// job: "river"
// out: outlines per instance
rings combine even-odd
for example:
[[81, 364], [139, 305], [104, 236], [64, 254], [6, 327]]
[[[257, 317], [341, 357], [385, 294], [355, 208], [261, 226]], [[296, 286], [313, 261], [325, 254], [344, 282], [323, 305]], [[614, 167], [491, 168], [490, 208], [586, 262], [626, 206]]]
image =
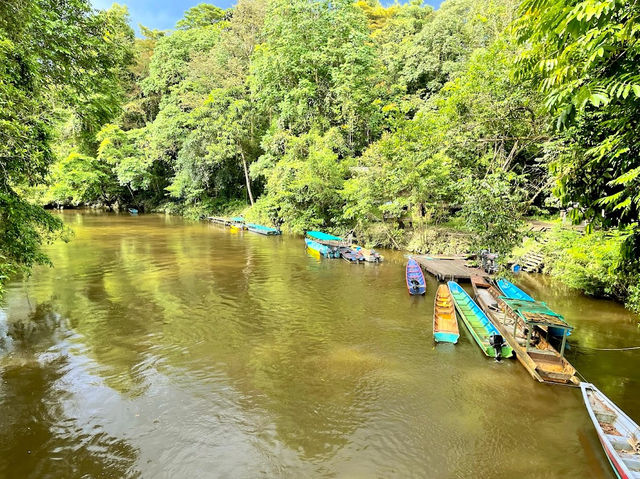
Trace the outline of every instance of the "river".
[[[419, 478], [512, 477], [614, 478], [577, 389], [536, 383], [516, 360], [497, 362], [484, 357], [462, 325], [460, 344], [434, 346], [431, 323], [436, 282], [429, 277], [427, 297], [408, 297], [404, 283], [404, 255], [387, 251], [384, 264], [352, 265], [340, 260], [319, 260], [306, 253], [302, 239], [291, 236], [265, 237], [248, 233], [233, 233], [219, 226], [160, 215], [131, 216], [71, 211], [61, 214], [75, 235], [69, 243], [58, 242], [47, 248], [55, 268], [37, 267], [30, 277], [10, 282], [0, 318], [0, 478], [142, 477], [147, 478], [254, 478], [258, 477]], [[614, 302], [585, 298], [538, 274], [520, 278], [520, 285], [563, 315], [576, 329], [570, 338], [569, 361], [634, 419], [640, 422], [640, 351], [594, 351], [640, 344], [639, 320]]]

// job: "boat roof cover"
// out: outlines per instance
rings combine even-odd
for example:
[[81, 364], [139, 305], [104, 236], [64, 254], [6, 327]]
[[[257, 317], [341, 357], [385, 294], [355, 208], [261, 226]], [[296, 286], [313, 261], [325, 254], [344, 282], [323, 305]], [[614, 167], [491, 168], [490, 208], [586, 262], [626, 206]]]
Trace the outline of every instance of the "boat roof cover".
[[232, 217], [231, 220], [235, 222], [244, 222], [244, 218], [242, 217]]
[[501, 299], [527, 323], [532, 324], [557, 327], [569, 330], [574, 328], [565, 321], [563, 316], [549, 309], [546, 303], [538, 301], [530, 301], [515, 299], [511, 299], [501, 296]]
[[259, 229], [267, 231], [277, 231], [277, 229], [275, 228], [269, 227], [267, 226], [250, 223], [248, 223], [247, 226], [255, 229]]
[[320, 240], [329, 240], [342, 241], [342, 238], [329, 234], [318, 231], [308, 231], [306, 236]]

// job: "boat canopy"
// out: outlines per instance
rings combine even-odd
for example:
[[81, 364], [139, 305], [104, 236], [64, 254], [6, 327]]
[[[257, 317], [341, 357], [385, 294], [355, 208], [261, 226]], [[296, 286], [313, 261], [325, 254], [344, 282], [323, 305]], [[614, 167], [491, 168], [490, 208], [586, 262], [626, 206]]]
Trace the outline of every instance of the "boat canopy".
[[546, 303], [538, 301], [531, 301], [515, 299], [510, 299], [503, 296], [500, 299], [504, 301], [510, 308], [520, 316], [525, 323], [533, 325], [544, 326], [559, 328], [570, 331], [575, 329], [565, 321], [563, 316], [549, 309]]
[[239, 216], [237, 217], [233, 217], [230, 219], [234, 222], [239, 222], [241, 223], [245, 221], [243, 217], [239, 217]]
[[275, 228], [269, 227], [267, 226], [250, 223], [248, 223], [247, 226], [254, 229], [261, 230], [269, 232], [277, 232], [279, 231]]
[[306, 235], [310, 237], [318, 240], [329, 241], [343, 241], [343, 239], [339, 237], [333, 235], [318, 231], [308, 231]]

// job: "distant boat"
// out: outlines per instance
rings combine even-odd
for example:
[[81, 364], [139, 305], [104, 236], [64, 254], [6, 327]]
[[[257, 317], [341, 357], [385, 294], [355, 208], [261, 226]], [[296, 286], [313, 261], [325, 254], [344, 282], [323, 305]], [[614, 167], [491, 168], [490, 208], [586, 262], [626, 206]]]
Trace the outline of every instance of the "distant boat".
[[275, 228], [270, 227], [251, 223], [247, 223], [246, 228], [251, 232], [263, 235], [280, 235], [281, 231]]
[[351, 263], [356, 264], [363, 264], [365, 260], [364, 256], [358, 251], [348, 247], [339, 247], [338, 249], [341, 257], [345, 260]]
[[374, 250], [355, 245], [352, 245], [352, 248], [361, 253], [367, 262], [373, 262], [377, 263], [383, 260], [382, 256]]
[[133, 215], [137, 215], [138, 214], [138, 210], [134, 208], [128, 208], [129, 213]]
[[436, 342], [442, 342], [457, 343], [459, 336], [459, 332], [454, 303], [451, 294], [447, 285], [441, 284], [437, 290], [434, 303], [433, 328], [433, 334]]
[[424, 275], [422, 270], [420, 266], [414, 259], [410, 258], [406, 266], [406, 282], [408, 290], [411, 295], [424, 295], [426, 292], [426, 283]]
[[[514, 284], [505, 279], [498, 279], [496, 282], [499, 288], [506, 298], [518, 300], [535, 302], [535, 299]], [[551, 336], [558, 337], [562, 337], [566, 330], [552, 326], [548, 326], [548, 331]], [[566, 332], [567, 336], [571, 335], [571, 329]]]
[[329, 258], [340, 258], [340, 253], [337, 247], [329, 246], [319, 243], [308, 238], [305, 238], [305, 244], [307, 249], [316, 251], [317, 252], [324, 257]]
[[485, 355], [498, 359], [511, 357], [513, 353], [511, 346], [506, 342], [498, 330], [491, 322], [482, 310], [459, 284], [453, 281], [449, 281], [448, 285], [457, 310], [466, 326]]
[[232, 231], [238, 231], [247, 229], [247, 226], [243, 217], [233, 217], [228, 221], [229, 226]]
[[618, 478], [625, 479], [640, 479], [640, 427], [609, 399], [592, 384], [583, 382], [580, 385], [587, 410], [594, 425], [600, 441], [610, 463]]

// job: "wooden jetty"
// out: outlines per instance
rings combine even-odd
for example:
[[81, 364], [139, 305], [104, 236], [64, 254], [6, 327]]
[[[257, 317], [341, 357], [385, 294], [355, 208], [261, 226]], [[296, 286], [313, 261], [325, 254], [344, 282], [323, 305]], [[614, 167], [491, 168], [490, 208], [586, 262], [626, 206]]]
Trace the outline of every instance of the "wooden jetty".
[[466, 260], [460, 257], [441, 257], [425, 255], [417, 255], [412, 257], [421, 265], [424, 270], [434, 276], [440, 281], [446, 281], [450, 280], [454, 281], [465, 280], [470, 281], [471, 277], [481, 275], [485, 275], [485, 272], [481, 269], [468, 266]]

